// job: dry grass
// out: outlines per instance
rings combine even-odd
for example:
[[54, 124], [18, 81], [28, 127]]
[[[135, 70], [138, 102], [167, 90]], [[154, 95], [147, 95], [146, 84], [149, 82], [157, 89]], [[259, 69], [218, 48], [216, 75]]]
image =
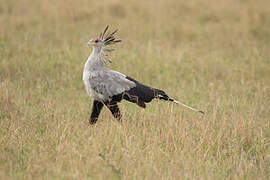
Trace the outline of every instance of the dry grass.
[[[0, 9], [0, 179], [256, 179], [270, 179], [270, 59], [270, 1], [232, 0], [217, 2], [213, 0], [201, 1], [125, 1], [115, 0], [104, 2], [81, 0], [36, 1], [32, 0], [1, 0]], [[123, 42], [112, 55], [114, 62], [111, 67], [129, 75], [145, 83], [165, 90], [173, 97], [207, 111], [205, 117], [173, 104], [153, 101], [145, 111], [128, 103], [122, 103], [121, 108], [125, 118], [122, 124], [115, 121], [107, 110], [103, 111], [96, 126], [90, 128], [88, 121], [92, 101], [87, 97], [81, 78], [84, 63], [90, 51], [84, 44], [87, 40], [100, 32], [108, 23], [119, 30], [119, 35]]]

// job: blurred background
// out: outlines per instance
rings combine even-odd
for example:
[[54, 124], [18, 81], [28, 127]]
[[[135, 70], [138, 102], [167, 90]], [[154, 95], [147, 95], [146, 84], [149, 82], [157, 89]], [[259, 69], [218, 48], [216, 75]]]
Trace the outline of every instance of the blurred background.
[[[188, 1], [168, 0], [131, 1], [109, 0], [103, 1], [75, 0], [0, 0], [0, 145], [0, 179], [23, 179], [85, 179], [89, 178], [106, 179], [131, 179], [135, 177], [142, 179], [158, 178], [163, 179], [185, 178], [189, 179], [200, 178], [268, 178], [270, 173], [270, 152], [269, 148], [270, 130], [270, 1], [236, 0], [219, 1], [211, 0], [192, 0]], [[104, 29], [106, 25], [110, 25], [110, 30], [119, 29], [117, 36], [124, 42], [114, 46], [116, 51], [111, 53], [113, 64], [109, 67], [154, 87], [166, 90], [169, 95], [183, 102], [207, 112], [204, 117], [174, 105], [162, 102], [149, 103], [147, 110], [143, 110], [124, 102], [120, 107], [125, 116], [124, 124], [118, 125], [107, 110], [102, 112], [98, 125], [90, 128], [88, 122], [92, 101], [85, 92], [82, 80], [82, 75], [84, 64], [91, 51], [85, 44], [88, 40], [99, 35]]]

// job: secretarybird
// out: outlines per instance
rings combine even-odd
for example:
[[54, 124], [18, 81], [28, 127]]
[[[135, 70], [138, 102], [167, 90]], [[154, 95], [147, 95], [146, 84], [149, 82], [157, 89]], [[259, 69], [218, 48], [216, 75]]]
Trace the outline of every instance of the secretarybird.
[[145, 108], [147, 103], [151, 102], [154, 98], [157, 99], [174, 102], [174, 103], [182, 105], [194, 111], [199, 112], [203, 114], [204, 112], [191, 107], [184, 104], [169, 97], [164, 91], [144, 85], [130, 77], [116, 71], [105, 68], [104, 65], [112, 62], [105, 53], [113, 51], [113, 49], [108, 49], [105, 47], [122, 41], [114, 37], [116, 30], [111, 33], [106, 33], [108, 29], [108, 25], [98, 38], [94, 38], [89, 41], [88, 46], [93, 45], [93, 49], [85, 64], [84, 68], [83, 77], [83, 81], [88, 95], [94, 100], [92, 108], [92, 112], [89, 121], [90, 124], [95, 124], [102, 109], [104, 105], [108, 107], [112, 114], [116, 119], [121, 120], [121, 114], [117, 103], [124, 99], [130, 102], [135, 103], [140, 107]]

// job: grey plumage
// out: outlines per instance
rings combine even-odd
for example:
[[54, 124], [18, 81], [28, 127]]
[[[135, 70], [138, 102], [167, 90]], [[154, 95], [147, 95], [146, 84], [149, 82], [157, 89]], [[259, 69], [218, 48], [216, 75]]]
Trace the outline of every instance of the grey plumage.
[[104, 101], [109, 100], [113, 96], [121, 93], [127, 91], [136, 86], [136, 84], [130, 80], [126, 79], [126, 76], [116, 71], [111, 70], [104, 68], [104, 69], [91, 72], [89, 75], [89, 79], [88, 79], [92, 89], [98, 94], [102, 95]]

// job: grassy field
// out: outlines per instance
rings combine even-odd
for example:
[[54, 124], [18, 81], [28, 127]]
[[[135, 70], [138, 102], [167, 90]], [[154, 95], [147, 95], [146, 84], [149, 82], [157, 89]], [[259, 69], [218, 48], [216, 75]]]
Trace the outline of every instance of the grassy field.
[[[113, 0], [109, 1], [67, 0], [50, 1], [20, 0], [0, 0], [0, 179], [161, 179], [270, 179], [270, 1], [237, 0], [217, 1], [213, 0], [199, 1], [194, 0], [186, 1], [171, 0], [127, 1]], [[96, 126], [89, 126], [88, 121], [91, 110], [92, 101], [86, 94], [82, 80], [83, 66], [91, 50], [85, 45], [89, 39], [98, 35], [107, 24], [119, 29], [118, 35], [123, 41], [111, 55], [113, 63], [110, 67], [149, 85], [165, 90], [169, 95], [187, 104], [206, 111], [205, 117], [176, 105], [165, 102], [154, 101], [144, 110], [135, 105], [125, 102], [119, 105], [124, 116], [123, 123], [118, 123], [106, 108], [103, 111]]]

